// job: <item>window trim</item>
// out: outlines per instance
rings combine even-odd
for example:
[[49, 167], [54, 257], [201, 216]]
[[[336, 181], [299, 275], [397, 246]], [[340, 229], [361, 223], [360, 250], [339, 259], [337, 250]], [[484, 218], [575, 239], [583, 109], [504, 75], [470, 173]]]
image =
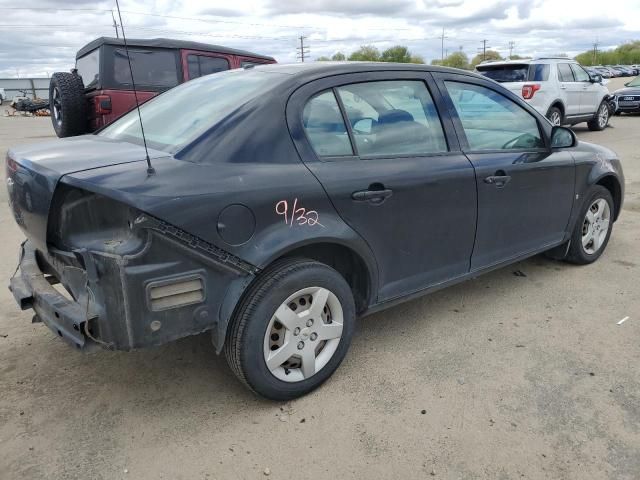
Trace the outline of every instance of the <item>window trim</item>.
[[[448, 104], [450, 116], [454, 124], [460, 145], [461, 151], [466, 154], [483, 154], [506, 153], [549, 152], [551, 151], [549, 138], [542, 126], [540, 120], [531, 112], [496, 89], [482, 81], [472, 81], [477, 79], [472, 77], [466, 78], [460, 74], [449, 75], [445, 74], [444, 76], [439, 76], [436, 81], [441, 94]], [[472, 149], [470, 145], [463, 125], [445, 83], [446, 81], [458, 83], [467, 84], [488, 89], [500, 95], [507, 100], [512, 102], [533, 118], [536, 123], [540, 136], [544, 143], [544, 147], [530, 148], [506, 149], [486, 149], [480, 150]]]

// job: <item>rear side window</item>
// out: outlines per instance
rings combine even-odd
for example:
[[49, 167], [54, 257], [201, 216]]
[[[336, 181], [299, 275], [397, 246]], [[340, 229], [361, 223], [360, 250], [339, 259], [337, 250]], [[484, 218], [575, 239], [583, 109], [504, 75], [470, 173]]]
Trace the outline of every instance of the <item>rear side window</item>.
[[424, 155], [448, 151], [441, 123], [430, 94], [423, 81], [378, 81], [341, 86], [337, 90], [345, 108], [359, 155]]
[[479, 73], [500, 83], [511, 82], [542, 81], [547, 81], [549, 76], [549, 64], [508, 64], [506, 65], [481, 65], [477, 67]]
[[[178, 69], [175, 52], [166, 50], [153, 50], [129, 49], [131, 64], [135, 81], [136, 87], [171, 88], [179, 84]], [[132, 88], [131, 73], [125, 49], [116, 49], [114, 53], [114, 66], [113, 77], [116, 84]]]
[[558, 71], [558, 77], [561, 82], [574, 82], [575, 80], [571, 69], [570, 64], [564, 63], [560, 63], [557, 65]]
[[187, 59], [189, 78], [192, 79], [211, 74], [227, 70], [230, 68], [228, 60], [224, 58], [189, 54], [191, 55], [187, 55]]
[[77, 60], [76, 67], [80, 76], [82, 77], [85, 88], [93, 88], [98, 84], [99, 76], [99, 49], [97, 49]]
[[333, 91], [329, 90], [314, 96], [306, 105], [303, 112], [303, 125], [310, 142], [317, 155], [322, 157], [333, 156], [351, 156], [353, 152], [345, 123]]
[[544, 144], [536, 119], [528, 112], [515, 102], [488, 88], [482, 86], [446, 80], [445, 85], [459, 117], [470, 149], [475, 151], [543, 148]]

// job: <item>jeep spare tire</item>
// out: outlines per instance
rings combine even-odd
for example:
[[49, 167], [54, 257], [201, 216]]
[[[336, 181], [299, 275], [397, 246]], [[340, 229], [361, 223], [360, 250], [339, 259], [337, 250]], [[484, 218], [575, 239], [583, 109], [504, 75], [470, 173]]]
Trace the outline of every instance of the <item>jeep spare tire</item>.
[[51, 112], [51, 118], [53, 126], [57, 136], [61, 138], [80, 135], [86, 133], [88, 128], [87, 107], [87, 101], [84, 94], [84, 85], [81, 77], [77, 74], [64, 72], [57, 72], [52, 75], [49, 90], [49, 101]]

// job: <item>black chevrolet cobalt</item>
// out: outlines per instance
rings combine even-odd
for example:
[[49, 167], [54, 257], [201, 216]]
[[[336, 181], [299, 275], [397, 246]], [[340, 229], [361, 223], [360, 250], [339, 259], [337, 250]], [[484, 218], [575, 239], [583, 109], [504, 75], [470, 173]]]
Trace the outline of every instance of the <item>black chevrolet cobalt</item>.
[[233, 371], [250, 389], [268, 398], [282, 400], [300, 396], [319, 386], [337, 369], [349, 347], [357, 318], [540, 253], [577, 264], [590, 264], [602, 255], [622, 206], [625, 187], [621, 165], [614, 151], [578, 141], [571, 130], [553, 126], [526, 103], [493, 81], [469, 72], [419, 65], [353, 63], [300, 65], [274, 65], [209, 75], [178, 86], [140, 107], [152, 171], [148, 169], [139, 118], [135, 110], [95, 134], [11, 149], [5, 162], [12, 213], [28, 239], [21, 247], [19, 271], [9, 285], [17, 302], [75, 348], [135, 349], [159, 345], [186, 336], [209, 331], [216, 352], [224, 352]]

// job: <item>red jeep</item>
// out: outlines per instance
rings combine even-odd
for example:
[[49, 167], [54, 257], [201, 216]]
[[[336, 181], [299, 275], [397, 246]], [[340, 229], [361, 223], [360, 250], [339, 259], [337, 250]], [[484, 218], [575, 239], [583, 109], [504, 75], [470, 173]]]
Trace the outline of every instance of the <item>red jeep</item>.
[[[68, 137], [92, 132], [114, 121], [135, 106], [135, 98], [123, 39], [101, 37], [82, 47], [76, 54], [76, 68], [70, 72], [57, 72], [52, 75], [49, 92], [52, 123], [58, 137]], [[128, 39], [127, 41], [138, 99], [141, 103], [164, 91], [191, 79], [226, 70], [276, 62], [272, 57], [224, 47], [194, 42], [159, 38], [155, 39]]]

